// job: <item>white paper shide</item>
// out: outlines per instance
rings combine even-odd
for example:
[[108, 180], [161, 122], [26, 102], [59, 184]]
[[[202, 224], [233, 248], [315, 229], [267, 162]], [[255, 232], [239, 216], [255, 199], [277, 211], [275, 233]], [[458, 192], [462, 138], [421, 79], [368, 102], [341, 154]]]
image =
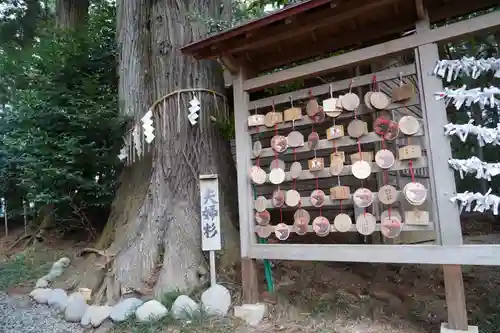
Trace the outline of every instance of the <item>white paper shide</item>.
[[201, 223], [202, 247], [202, 251], [213, 251], [221, 249], [220, 211], [219, 198], [219, 187], [217, 175], [210, 175], [206, 176], [202, 175], [200, 177]]

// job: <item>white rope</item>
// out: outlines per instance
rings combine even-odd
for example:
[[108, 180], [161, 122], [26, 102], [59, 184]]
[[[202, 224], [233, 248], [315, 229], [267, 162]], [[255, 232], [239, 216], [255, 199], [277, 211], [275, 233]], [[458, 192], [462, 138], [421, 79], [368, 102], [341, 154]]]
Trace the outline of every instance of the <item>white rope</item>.
[[490, 181], [492, 178], [500, 174], [500, 163], [487, 163], [482, 161], [477, 157], [474, 156], [468, 159], [450, 159], [448, 162], [451, 168], [459, 172], [461, 179], [463, 179], [465, 175], [470, 174], [476, 174], [475, 179], [486, 179]]
[[462, 142], [466, 141], [469, 135], [476, 136], [478, 142], [481, 147], [487, 144], [498, 146], [500, 146], [500, 122], [496, 128], [490, 128], [479, 126], [474, 125], [472, 119], [466, 124], [458, 124], [450, 123], [444, 126], [445, 130], [445, 135], [451, 136], [452, 135], [456, 135]]
[[433, 74], [442, 78], [446, 78], [447, 82], [451, 82], [461, 76], [468, 76], [476, 80], [481, 75], [489, 72], [493, 73], [495, 77], [500, 78], [500, 58], [476, 59], [473, 57], [464, 57], [459, 60], [442, 60], [438, 61], [434, 69]]
[[[465, 210], [467, 212], [473, 211], [482, 213], [491, 209], [494, 215], [498, 215], [498, 212], [500, 203], [500, 199], [497, 195], [491, 194], [491, 190], [490, 188], [486, 194], [467, 192], [459, 193], [455, 196], [450, 199], [453, 202], [460, 202], [460, 210], [461, 212]], [[475, 206], [472, 208], [473, 204]]]
[[486, 88], [480, 88], [466, 89], [465, 84], [462, 87], [454, 89], [450, 88], [445, 88], [444, 92], [439, 92], [435, 93], [436, 100], [445, 99], [446, 104], [452, 103], [458, 111], [463, 106], [469, 107], [473, 104], [477, 104], [483, 111], [486, 107], [495, 108], [500, 111], [500, 100], [494, 95], [500, 95], [500, 89], [493, 86]]

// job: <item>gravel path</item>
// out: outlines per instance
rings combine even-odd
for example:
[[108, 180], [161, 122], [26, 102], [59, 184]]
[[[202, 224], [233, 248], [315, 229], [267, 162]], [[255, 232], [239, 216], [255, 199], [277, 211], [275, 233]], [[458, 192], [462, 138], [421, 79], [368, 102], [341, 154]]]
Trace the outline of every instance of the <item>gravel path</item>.
[[65, 322], [60, 315], [51, 310], [47, 305], [40, 305], [31, 301], [28, 296], [9, 296], [0, 292], [0, 333], [80, 333], [84, 331], [79, 324], [73, 324]]

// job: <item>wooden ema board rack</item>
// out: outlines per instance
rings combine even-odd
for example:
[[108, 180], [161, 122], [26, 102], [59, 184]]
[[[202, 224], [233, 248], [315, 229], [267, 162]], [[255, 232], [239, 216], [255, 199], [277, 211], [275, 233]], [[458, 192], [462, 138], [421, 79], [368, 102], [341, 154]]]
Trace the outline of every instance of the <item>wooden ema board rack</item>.
[[[379, 231], [387, 238], [397, 238], [402, 231], [434, 231], [434, 224], [429, 221], [427, 190], [416, 179], [402, 189], [388, 182], [388, 173], [409, 170], [411, 175], [418, 169], [427, 167], [427, 159], [422, 154], [423, 138], [424, 134], [422, 120], [405, 113], [404, 109], [409, 105], [418, 105], [418, 99], [413, 89], [409, 89], [409, 94], [395, 98], [377, 91], [371, 91], [366, 94], [347, 93], [342, 96], [327, 96], [322, 102], [311, 94], [305, 106], [299, 108], [292, 103], [287, 107], [277, 109], [274, 105], [264, 113], [253, 112], [248, 118], [249, 132], [252, 138], [252, 167], [249, 174], [254, 184], [254, 231], [262, 238], [273, 236], [284, 242], [293, 233], [300, 235], [315, 233], [319, 236], [325, 236], [332, 232], [358, 232], [366, 236]], [[399, 148], [395, 142], [404, 137], [412, 144]], [[376, 173], [383, 173], [385, 181], [381, 184], [376, 181]], [[380, 214], [378, 209], [372, 208], [380, 204], [385, 210]], [[394, 117], [394, 110], [403, 113], [402, 117]], [[374, 115], [379, 117], [372, 121]]]

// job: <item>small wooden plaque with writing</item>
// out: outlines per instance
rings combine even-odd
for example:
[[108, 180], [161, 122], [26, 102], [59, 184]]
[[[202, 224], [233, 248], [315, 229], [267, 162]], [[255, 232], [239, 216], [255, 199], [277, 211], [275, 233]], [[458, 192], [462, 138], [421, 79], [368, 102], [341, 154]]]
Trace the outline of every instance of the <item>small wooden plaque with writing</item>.
[[265, 123], [265, 116], [263, 115], [250, 115], [252, 116], [248, 116], [248, 126], [250, 127], [263, 126]]
[[332, 200], [345, 200], [349, 199], [350, 193], [350, 188], [347, 186], [336, 186], [331, 188], [330, 189], [330, 196]]
[[392, 93], [392, 101], [394, 102], [398, 102], [407, 100], [412, 98], [415, 96], [415, 92], [414, 88], [412, 84], [403, 84], [403, 85], [393, 88]]
[[399, 149], [399, 160], [403, 160], [416, 159], [421, 157], [422, 155], [421, 147], [418, 145], [407, 145], [407, 146], [400, 148]]
[[284, 120], [285, 122], [290, 121], [294, 121], [302, 119], [302, 111], [300, 108], [294, 107], [292, 108], [286, 109], [284, 112]]
[[425, 211], [417, 210], [413, 210], [409, 211], [405, 211], [405, 223], [408, 225], [429, 225], [430, 221], [429, 220], [429, 212]]
[[327, 139], [330, 140], [331, 140], [345, 136], [344, 135], [344, 127], [341, 125], [336, 125], [327, 129], [326, 133], [327, 135]]
[[320, 171], [324, 169], [324, 159], [322, 158], [314, 158], [310, 160], [308, 160], [309, 171]]
[[[373, 160], [374, 155], [372, 151], [363, 151], [365, 152], [361, 152], [362, 158], [362, 160], [368, 162], [372, 162]], [[351, 162], [352, 164], [360, 160], [360, 155], [359, 153], [355, 153], [350, 155]]]
[[331, 163], [335, 160], [337, 159], [341, 159], [344, 164], [345, 162], [345, 152], [343, 151], [339, 151], [335, 152], [330, 155], [330, 159]]

